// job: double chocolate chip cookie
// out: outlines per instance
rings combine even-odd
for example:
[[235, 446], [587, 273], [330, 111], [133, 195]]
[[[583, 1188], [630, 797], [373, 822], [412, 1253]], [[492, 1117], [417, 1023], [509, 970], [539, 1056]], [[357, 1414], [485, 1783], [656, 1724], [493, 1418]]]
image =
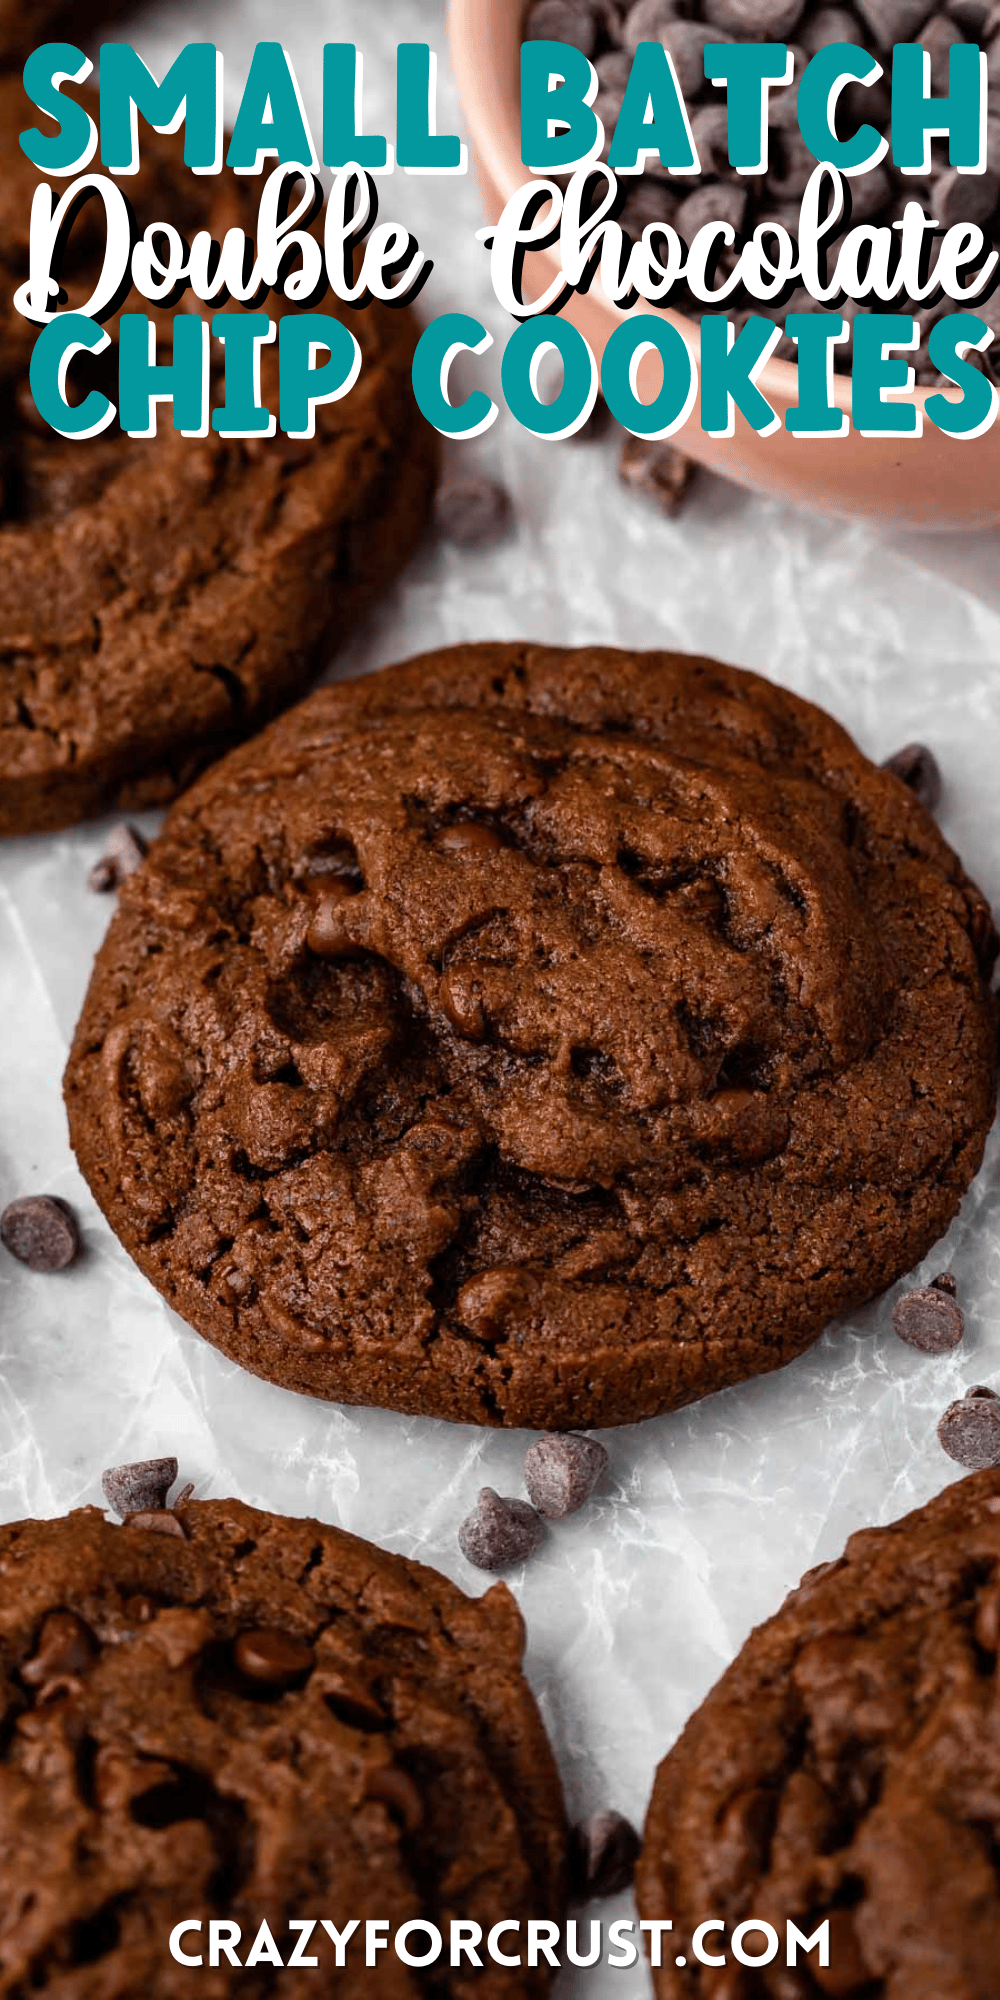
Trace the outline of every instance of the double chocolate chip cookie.
[[[0, 1657], [4, 1718], [0, 1768], [1, 1994], [163, 2000], [206, 1993], [366, 1994], [467, 1993], [471, 1974], [449, 1969], [449, 1923], [463, 1919], [488, 1931], [500, 1920], [562, 1919], [567, 1837], [558, 1778], [535, 1704], [521, 1673], [522, 1622], [502, 1584], [475, 1603], [437, 1574], [314, 1521], [284, 1519], [229, 1501], [185, 1505], [114, 1527], [96, 1509], [0, 1528]], [[432, 1974], [413, 1974], [396, 1957], [391, 1939], [405, 1922], [422, 1917], [444, 1932], [445, 1956]], [[548, 1970], [505, 1971], [484, 1955], [474, 1988], [494, 2000], [544, 1992]], [[210, 1971], [208, 1922], [221, 1917], [235, 1926], [237, 1961]], [[260, 1959], [256, 1973], [243, 1965], [265, 1921], [286, 1967], [279, 1975]], [[201, 1921], [180, 1948], [205, 1960], [200, 1974], [172, 1958], [168, 1940], [178, 1922]], [[389, 1944], [373, 1970], [366, 1969], [365, 1919], [387, 1923]], [[296, 1970], [286, 1963], [303, 1940], [291, 1924], [312, 1919], [316, 1934], [304, 1941], [320, 1969]], [[342, 1930], [359, 1920], [340, 1972], [322, 1918]], [[408, 1944], [418, 1956], [430, 1947], [423, 1929]]]
[[833, 1314], [870, 1297], [911, 1267], [946, 1229], [979, 1163], [995, 1104], [997, 1018], [987, 989], [997, 944], [985, 903], [908, 787], [868, 761], [830, 717], [750, 673], [678, 655], [476, 644], [320, 692], [204, 777], [175, 808], [144, 866], [127, 883], [92, 979], [65, 1079], [72, 1137], [83, 1170], [117, 1234], [178, 1312], [243, 1366], [299, 1391], [480, 1423], [570, 1429], [629, 1422], [682, 1404], [800, 1354]]
[[[90, 439], [65, 439], [42, 422], [30, 394], [27, 369], [39, 328], [16, 313], [11, 298], [28, 273], [28, 228], [37, 173], [20, 149], [17, 135], [39, 121], [17, 76], [6, 75], [0, 86], [0, 834], [55, 827], [114, 805], [128, 809], [166, 801], [208, 761], [300, 694], [330, 650], [412, 553], [427, 519], [434, 474], [434, 432], [418, 418], [409, 385], [415, 326], [410, 314], [373, 303], [355, 312], [326, 298], [321, 310], [342, 316], [363, 351], [360, 376], [348, 397], [317, 409], [314, 438], [191, 438], [173, 431], [170, 410], [160, 407], [156, 437], [130, 440], [115, 426]], [[196, 178], [183, 164], [183, 135], [163, 136], [141, 126], [139, 172], [126, 183], [139, 232], [154, 220], [169, 221], [188, 241], [201, 230], [221, 244], [230, 227], [254, 236], [259, 182], [229, 172]], [[104, 260], [103, 205], [92, 198], [69, 231], [60, 272], [67, 310], [88, 301]], [[67, 394], [75, 402], [95, 388], [117, 404], [117, 317], [109, 321], [110, 348], [72, 361]], [[130, 293], [121, 310], [149, 313], [157, 326], [159, 361], [170, 361], [173, 312]], [[261, 348], [261, 401], [278, 412], [276, 345]], [[212, 406], [222, 404], [223, 344], [212, 340]], [[175, 309], [213, 315], [188, 294]], [[276, 319], [285, 303], [279, 292], [263, 306]], [[97, 98], [78, 91], [96, 120]]]
[[[1000, 1643], [1000, 1473], [991, 1470], [965, 1480], [894, 1526], [853, 1535], [842, 1558], [808, 1575], [776, 1617], [753, 1633], [737, 1659], [686, 1728], [657, 1774], [635, 1883], [641, 1917], [673, 1923], [655, 1980], [659, 2000], [798, 2000], [994, 2000], [1000, 1956], [1000, 1896], [995, 1855], [1000, 1806], [1000, 1732], [996, 1681]], [[781, 1948], [765, 1968], [742, 1970], [731, 1950], [734, 1929], [751, 1918], [773, 1926]], [[798, 1950], [795, 1970], [786, 1965], [786, 1924], [811, 1937], [829, 1922], [828, 1965]], [[707, 1938], [706, 1952], [729, 1961], [725, 1970], [695, 1963], [693, 1931], [709, 1917], [722, 1922]], [[744, 1941], [747, 1955], [765, 1957], [769, 1941], [756, 1929]]]

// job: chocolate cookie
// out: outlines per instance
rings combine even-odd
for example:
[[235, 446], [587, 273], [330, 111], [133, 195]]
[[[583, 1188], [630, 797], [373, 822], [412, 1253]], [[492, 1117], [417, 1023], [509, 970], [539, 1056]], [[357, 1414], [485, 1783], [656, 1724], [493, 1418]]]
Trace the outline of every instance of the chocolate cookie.
[[[776, 1617], [755, 1631], [657, 1771], [635, 1883], [641, 1917], [673, 1921], [655, 1982], [659, 2000], [812, 2000], [820, 1994], [849, 2000], [994, 2000], [1000, 1947], [1000, 1896], [996, 1868], [1000, 1754], [997, 1689], [1000, 1636], [1000, 1471], [969, 1477], [894, 1526], [853, 1535], [842, 1558], [807, 1575]], [[781, 1949], [767, 1969], [741, 1971], [730, 1948], [735, 1925], [752, 1918], [777, 1930]], [[786, 1924], [810, 1937], [829, 1919], [829, 1966], [820, 1969], [817, 1951], [786, 1967]], [[728, 1971], [699, 1966], [692, 1955], [693, 1932], [707, 1917], [723, 1920], [704, 1948], [729, 1957]], [[747, 1954], [765, 1954], [766, 1938], [757, 1930], [745, 1938]]]
[[[168, 410], [159, 410], [157, 437], [129, 440], [115, 426], [90, 440], [63, 439], [41, 421], [28, 390], [27, 370], [38, 329], [15, 312], [10, 297], [27, 272], [28, 225], [37, 173], [18, 148], [17, 135], [36, 118], [17, 77], [0, 77], [0, 647], [0, 834], [53, 827], [99, 810], [165, 802], [207, 762], [299, 694], [340, 637], [412, 553], [427, 517], [433, 484], [434, 434], [417, 416], [409, 383], [415, 325], [409, 313], [374, 304], [355, 312], [325, 298], [322, 311], [341, 314], [363, 350], [362, 372], [348, 397], [317, 409], [315, 438], [195, 439], [174, 432]], [[139, 227], [167, 218], [188, 238], [205, 229], [219, 242], [231, 226], [254, 234], [257, 184], [229, 172], [197, 178], [184, 167], [182, 136], [162, 136], [142, 127], [139, 171], [126, 188]], [[102, 204], [86, 205], [69, 236], [62, 281], [69, 308], [88, 300], [103, 256]], [[79, 356], [70, 367], [71, 397], [97, 387], [117, 402], [117, 340], [101, 356]], [[161, 359], [169, 359], [172, 315], [131, 294], [122, 310], [150, 312], [158, 327]], [[275, 343], [261, 349], [261, 400], [278, 411]], [[222, 344], [212, 340], [213, 406], [221, 403]], [[214, 312], [187, 294], [176, 310]], [[272, 295], [266, 309], [277, 318], [285, 301]]]
[[73, 1143], [98, 1202], [141, 1267], [190, 1323], [247, 1367], [299, 1391], [484, 1423], [572, 1429], [634, 1421], [783, 1363], [809, 1345], [831, 1315], [888, 1286], [942, 1235], [978, 1165], [995, 1106], [996, 1016], [986, 988], [997, 945], [985, 903], [908, 787], [870, 764], [828, 716], [752, 674], [672, 654], [472, 645], [319, 693], [204, 778], [176, 807], [142, 869], [125, 883], [73, 1044], [66, 1085]]
[[[514, 1601], [501, 1584], [474, 1603], [438, 1574], [315, 1521], [283, 1519], [231, 1501], [189, 1504], [145, 1522], [174, 1520], [178, 1533], [108, 1524], [97, 1509], [0, 1528], [0, 1657], [5, 1721], [0, 1766], [4, 1927], [0, 1987], [5, 2000], [42, 1989], [55, 2000], [114, 1994], [132, 2000], [263, 1991], [276, 1977], [228, 1966], [196, 1976], [169, 1954], [170, 1931], [184, 1919], [203, 1923], [180, 1947], [208, 1959], [208, 1919], [229, 1918], [239, 1927], [241, 1964], [265, 1920], [285, 1961], [300, 1941], [289, 1920], [314, 1918], [319, 1971], [284, 1970], [275, 1991], [408, 1994], [424, 1983], [395, 1958], [390, 1939], [403, 1922], [423, 1916], [444, 1930], [446, 1958], [429, 1979], [435, 1993], [467, 1993], [468, 1973], [448, 1971], [448, 1923], [465, 1918], [487, 1930], [502, 1919], [562, 1919], [567, 1839], [559, 1782], [538, 1712], [520, 1670], [523, 1629]], [[475, 1988], [499, 2000], [545, 1990], [548, 1970], [509, 1972], [486, 1961]], [[320, 1924], [360, 1922], [341, 1974]], [[366, 1970], [364, 1921], [387, 1921], [390, 1944], [376, 1971]], [[422, 1930], [409, 1941], [414, 1953], [429, 1949]]]
[[96, 27], [102, 27], [125, 12], [128, 0], [0, 0], [0, 68], [22, 64], [32, 50], [47, 41], [66, 40], [78, 44], [82, 36], [89, 36]]

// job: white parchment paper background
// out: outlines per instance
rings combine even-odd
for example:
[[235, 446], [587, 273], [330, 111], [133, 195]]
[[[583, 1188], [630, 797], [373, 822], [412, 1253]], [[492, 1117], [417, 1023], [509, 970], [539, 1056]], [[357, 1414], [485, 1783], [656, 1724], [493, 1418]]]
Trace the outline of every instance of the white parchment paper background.
[[[958, 1222], [923, 1270], [955, 1269], [968, 1319], [967, 1341], [954, 1359], [921, 1359], [889, 1332], [890, 1298], [835, 1328], [794, 1367], [677, 1415], [607, 1435], [613, 1466], [605, 1491], [512, 1580], [529, 1624], [528, 1666], [558, 1753], [573, 1814], [610, 1803], [641, 1819], [656, 1761], [745, 1637], [811, 1563], [836, 1553], [856, 1525], [890, 1519], [936, 1492], [955, 1472], [934, 1439], [938, 1413], [965, 1385], [1000, 1379], [1000, 1148], [995, 1141]], [[483, 637], [678, 645], [751, 666], [827, 705], [876, 759], [916, 736], [936, 747], [946, 776], [943, 828], [995, 902], [1000, 894], [1000, 590], [995, 537], [905, 538], [791, 512], [706, 478], [682, 519], [666, 523], [616, 484], [614, 442], [535, 445], [504, 411], [491, 434], [462, 451], [508, 484], [517, 506], [513, 536], [492, 552], [428, 549], [338, 660], [338, 671], [370, 670], [428, 646]], [[65, 1051], [111, 901], [87, 894], [84, 875], [103, 845], [101, 826], [7, 844], [0, 849], [0, 1203], [31, 1189], [64, 1194], [82, 1215], [87, 1256], [64, 1277], [34, 1277], [0, 1254], [0, 1509], [4, 1518], [53, 1514], [98, 1497], [100, 1468], [129, 1458], [174, 1451], [203, 1496], [230, 1494], [294, 1514], [314, 1514], [437, 1565], [475, 1592], [486, 1585], [456, 1551], [455, 1530], [481, 1483], [518, 1493], [525, 1438], [316, 1404], [250, 1379], [204, 1344], [158, 1300], [101, 1221], [68, 1151], [59, 1086]], [[280, 37], [292, 55], [315, 131], [322, 40], [355, 39], [364, 49], [369, 128], [392, 132], [396, 41], [427, 38], [441, 55], [442, 121], [458, 119], [440, 0], [325, 1], [175, 3], [149, 8], [123, 28], [158, 74], [188, 39], [214, 38], [225, 50], [227, 114], [232, 117], [255, 40]], [[484, 367], [494, 392], [506, 333], [474, 232], [482, 219], [474, 180], [395, 177], [380, 182], [384, 216], [404, 219], [436, 262], [420, 311], [474, 310], [497, 338]], [[649, 1987], [644, 1970], [576, 1974], [564, 1993], [637, 2000]]]

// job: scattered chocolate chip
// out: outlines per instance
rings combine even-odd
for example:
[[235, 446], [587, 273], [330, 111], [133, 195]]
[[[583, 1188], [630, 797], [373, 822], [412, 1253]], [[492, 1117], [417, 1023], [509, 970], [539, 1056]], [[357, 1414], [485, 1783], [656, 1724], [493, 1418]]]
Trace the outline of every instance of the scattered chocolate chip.
[[[885, 58], [895, 42], [919, 39], [930, 55], [933, 95], [947, 95], [950, 51], [967, 36], [986, 47], [990, 93], [985, 173], [972, 177], [951, 171], [940, 137], [934, 140], [930, 168], [919, 184], [904, 187], [889, 165], [877, 163], [851, 181], [852, 222], [891, 225], [900, 219], [907, 199], [914, 198], [944, 226], [952, 222], [981, 223], [991, 248], [1000, 243], [1000, 6], [993, 0], [840, 0], [836, 5], [816, 0], [620, 0], [532, 0], [526, 30], [529, 36], [553, 33], [587, 51], [598, 75], [595, 111], [604, 125], [606, 161], [624, 99], [632, 60], [640, 42], [659, 43], [671, 57], [695, 134], [702, 176], [694, 185], [671, 177], [655, 154], [624, 185], [621, 225], [634, 240], [654, 220], [675, 226], [687, 241], [700, 224], [725, 218], [746, 241], [759, 226], [778, 223], [795, 238], [799, 232], [799, 200], [816, 165], [798, 132], [798, 88], [806, 65], [819, 50], [843, 41]], [[784, 41], [793, 59], [792, 80], [768, 92], [768, 120], [771, 131], [768, 172], [738, 178], [729, 165], [725, 105], [704, 74], [704, 55], [708, 43]], [[846, 132], [868, 123], [887, 135], [891, 127], [891, 90], [885, 77], [869, 88], [849, 81], [837, 109]], [[698, 321], [707, 309], [682, 282], [671, 293], [670, 306]], [[759, 306], [741, 286], [725, 305], [739, 328]], [[941, 382], [927, 355], [928, 323], [914, 364], [919, 383]], [[1000, 380], [1000, 344], [972, 362], [983, 373]], [[816, 301], [785, 296], [779, 313], [816, 310]], [[777, 355], [796, 364], [797, 345], [783, 332]], [[720, 258], [720, 275], [731, 276], [737, 258], [727, 249]], [[850, 348], [839, 349], [834, 367], [850, 372]], [[919, 310], [922, 302], [903, 299], [899, 311]], [[844, 316], [852, 320], [858, 304], [845, 301]], [[988, 317], [989, 302], [979, 301], [976, 310]], [[944, 311], [960, 309], [954, 301], [944, 300]]]
[[634, 1827], [618, 1812], [609, 1809], [597, 1812], [587, 1821], [573, 1829], [571, 1847], [571, 1886], [575, 1897], [580, 1901], [612, 1896], [627, 1888], [631, 1883], [641, 1844]]
[[101, 1480], [103, 1491], [108, 1502], [122, 1517], [165, 1508], [166, 1496], [178, 1475], [178, 1460], [174, 1457], [164, 1457], [127, 1464], [104, 1471]]
[[438, 490], [435, 505], [435, 520], [438, 531], [443, 538], [463, 547], [482, 546], [500, 540], [507, 530], [511, 515], [510, 497], [501, 485], [483, 476], [471, 476], [462, 479], [444, 480]]
[[139, 1510], [126, 1516], [125, 1527], [133, 1527], [156, 1533], [170, 1535], [186, 1539], [186, 1532], [177, 1516], [170, 1510]]
[[802, 23], [801, 34], [803, 48], [808, 56], [813, 56], [822, 48], [833, 43], [842, 42], [858, 45], [863, 41], [862, 32], [855, 16], [843, 6], [830, 5], [820, 7]]
[[932, 10], [933, 0], [855, 0], [857, 10], [867, 24], [880, 47], [890, 50], [896, 43], [915, 40]]
[[[1000, 194], [1000, 181], [995, 173], [990, 171], [972, 176], [951, 168], [935, 179], [931, 194], [931, 206], [934, 217], [944, 228], [962, 221], [979, 224], [985, 223], [995, 212]], [[976, 183], [970, 187], [971, 179]]]
[[938, 1439], [947, 1455], [968, 1470], [980, 1470], [1000, 1465], [1000, 1400], [992, 1390], [978, 1386], [968, 1391], [964, 1398], [951, 1404], [941, 1418], [937, 1428]]
[[953, 1299], [957, 1294], [957, 1284], [952, 1272], [942, 1272], [930, 1280], [931, 1289], [944, 1293]]
[[939, 767], [933, 754], [926, 746], [914, 743], [906, 746], [884, 761], [883, 767], [901, 779], [914, 793], [928, 811], [934, 811], [940, 802], [942, 791], [942, 781]]
[[240, 1634], [234, 1643], [234, 1658], [237, 1668], [245, 1677], [262, 1685], [280, 1686], [292, 1683], [311, 1670], [315, 1659], [313, 1648], [306, 1642], [278, 1629], [251, 1629]]
[[588, 1438], [571, 1434], [539, 1438], [529, 1449], [525, 1458], [524, 1477], [529, 1498], [537, 1512], [549, 1520], [562, 1519], [578, 1510], [588, 1500], [609, 1464], [608, 1453], [602, 1445]]
[[407, 1773], [395, 1766], [379, 1766], [366, 1775], [364, 1786], [364, 1798], [383, 1805], [407, 1835], [416, 1832], [423, 1821], [423, 1804], [416, 1785]]
[[630, 436], [623, 445], [619, 466], [619, 475], [623, 483], [657, 504], [666, 517], [676, 517], [682, 509], [698, 468], [695, 462], [667, 443], [646, 441]]
[[535, 1509], [519, 1499], [499, 1496], [492, 1488], [485, 1487], [480, 1491], [475, 1509], [462, 1524], [458, 1532], [459, 1547], [468, 1561], [478, 1568], [490, 1571], [500, 1571], [514, 1566], [534, 1553], [544, 1538], [544, 1524]]
[[728, 223], [738, 235], [743, 224], [747, 201], [747, 189], [738, 183], [722, 184], [709, 182], [695, 188], [678, 204], [674, 217], [674, 225], [685, 243], [689, 244], [700, 229], [710, 222]]
[[73, 1212], [67, 1203], [54, 1195], [22, 1196], [9, 1204], [0, 1216], [0, 1239], [10, 1254], [36, 1272], [53, 1273], [67, 1268], [76, 1258], [80, 1249], [79, 1231]]
[[97, 1650], [96, 1641], [88, 1626], [75, 1613], [57, 1610], [46, 1617], [41, 1628], [35, 1653], [21, 1668], [21, 1677], [30, 1686], [38, 1688], [56, 1678], [77, 1677], [86, 1672], [92, 1663]]
[[703, 0], [703, 10], [706, 18], [727, 32], [765, 41], [786, 40], [800, 20], [804, 7], [804, 0]]
[[634, 55], [640, 43], [648, 40], [661, 41], [665, 28], [683, 15], [685, 9], [679, 0], [635, 0], [624, 16], [621, 32], [621, 43], [630, 55]]
[[114, 828], [108, 838], [104, 852], [88, 873], [88, 888], [97, 893], [104, 893], [119, 887], [122, 882], [137, 871], [148, 852], [148, 843], [138, 829], [123, 822]]
[[964, 1315], [954, 1296], [942, 1287], [929, 1286], [914, 1289], [902, 1295], [892, 1311], [892, 1327], [897, 1337], [912, 1347], [926, 1354], [943, 1354], [951, 1351], [960, 1344], [964, 1333]]
[[598, 25], [593, 6], [586, 0], [536, 0], [528, 16], [524, 31], [524, 39], [561, 41], [579, 49], [588, 57], [593, 54], [597, 41]]

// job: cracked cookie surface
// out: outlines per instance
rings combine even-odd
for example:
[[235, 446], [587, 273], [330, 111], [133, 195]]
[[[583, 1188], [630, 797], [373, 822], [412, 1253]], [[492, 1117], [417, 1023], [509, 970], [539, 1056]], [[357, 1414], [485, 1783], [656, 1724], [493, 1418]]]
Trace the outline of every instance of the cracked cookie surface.
[[[28, 228], [37, 173], [18, 146], [18, 134], [37, 118], [17, 76], [0, 76], [0, 714], [0, 834], [55, 827], [112, 807], [132, 809], [169, 800], [207, 763], [300, 694], [333, 647], [413, 552], [425, 525], [435, 467], [434, 433], [417, 416], [409, 383], [415, 324], [409, 313], [374, 304], [356, 312], [327, 297], [320, 310], [343, 318], [362, 348], [362, 372], [348, 397], [317, 409], [315, 438], [192, 438], [174, 432], [169, 409], [160, 407], [156, 437], [126, 438], [116, 425], [89, 440], [64, 439], [42, 422], [29, 393], [28, 365], [39, 329], [15, 312], [11, 295], [27, 276]], [[140, 232], [152, 220], [168, 220], [188, 238], [205, 229], [218, 243], [237, 226], [253, 240], [260, 185], [230, 172], [196, 179], [183, 165], [183, 137], [162, 136], [142, 126], [139, 171], [126, 184]], [[69, 310], [90, 296], [103, 259], [102, 206], [93, 200], [82, 209], [69, 236], [61, 276]], [[110, 349], [72, 361], [70, 399], [96, 388], [117, 403], [117, 316], [108, 322]], [[132, 293], [121, 310], [148, 312], [157, 327], [159, 360], [170, 360], [173, 314]], [[261, 349], [261, 401], [278, 412], [277, 351], [274, 343]], [[211, 341], [212, 406], [222, 404], [222, 346]], [[176, 310], [214, 314], [186, 293]], [[263, 309], [278, 319], [285, 300], [272, 293]], [[77, 93], [96, 118], [97, 98]]]
[[122, 1241], [179, 1313], [244, 1366], [300, 1391], [471, 1421], [566, 1429], [634, 1421], [789, 1360], [839, 1311], [871, 1296], [912, 1266], [945, 1229], [978, 1165], [995, 1105], [996, 1020], [987, 985], [997, 946], [986, 906], [928, 816], [898, 778], [872, 767], [830, 717], [752, 674], [679, 655], [481, 645], [453, 649], [316, 695], [210, 773], [175, 808], [143, 868], [124, 885], [75, 1038], [65, 1082], [73, 1142], [88, 1181]]
[[[314, 1521], [279, 1518], [230, 1500], [180, 1505], [176, 1535], [109, 1525], [97, 1509], [0, 1528], [0, 1670], [4, 1715], [0, 1771], [4, 1919], [0, 1947], [0, 1996], [43, 1991], [54, 2000], [167, 2000], [190, 1993], [193, 1971], [172, 1960], [167, 1939], [178, 1921], [230, 1918], [242, 1928], [241, 1961], [266, 1920], [286, 1962], [298, 1940], [288, 1920], [315, 1917], [320, 1970], [209, 1968], [206, 1930], [182, 1945], [207, 1957], [194, 1982], [199, 1994], [387, 1994], [482, 1992], [499, 2000], [545, 1991], [548, 1971], [439, 1969], [430, 1981], [385, 1952], [376, 1971], [365, 1968], [364, 1920], [426, 1918], [441, 1927], [462, 1918], [488, 1929], [501, 1919], [563, 1918], [566, 1830], [558, 1777], [535, 1704], [520, 1669], [523, 1629], [514, 1600], [501, 1584], [475, 1602], [435, 1572]], [[356, 1916], [362, 1929], [340, 1973], [318, 1920], [342, 1927]]]
[[[841, 1558], [810, 1573], [776, 1616], [753, 1632], [736, 1660], [687, 1726], [657, 1773], [635, 1883], [641, 1917], [673, 1922], [662, 1969], [653, 1974], [658, 2000], [902, 2000], [994, 2000], [1000, 1940], [997, 1828], [1000, 1821], [1000, 1729], [997, 1717], [998, 1647], [1000, 1643], [1000, 1471], [967, 1478], [893, 1526], [855, 1533]], [[735, 1925], [752, 1917], [777, 1929], [782, 1949], [766, 1970], [699, 1968], [690, 1953], [693, 1932], [709, 1913], [727, 1928], [708, 1937], [706, 1951], [725, 1953]], [[785, 1925], [791, 1921], [810, 1937], [828, 1919], [829, 1967], [799, 1953], [798, 1970], [785, 1966]], [[746, 1939], [747, 1953], [765, 1952], [765, 1939], [757, 1932]]]

